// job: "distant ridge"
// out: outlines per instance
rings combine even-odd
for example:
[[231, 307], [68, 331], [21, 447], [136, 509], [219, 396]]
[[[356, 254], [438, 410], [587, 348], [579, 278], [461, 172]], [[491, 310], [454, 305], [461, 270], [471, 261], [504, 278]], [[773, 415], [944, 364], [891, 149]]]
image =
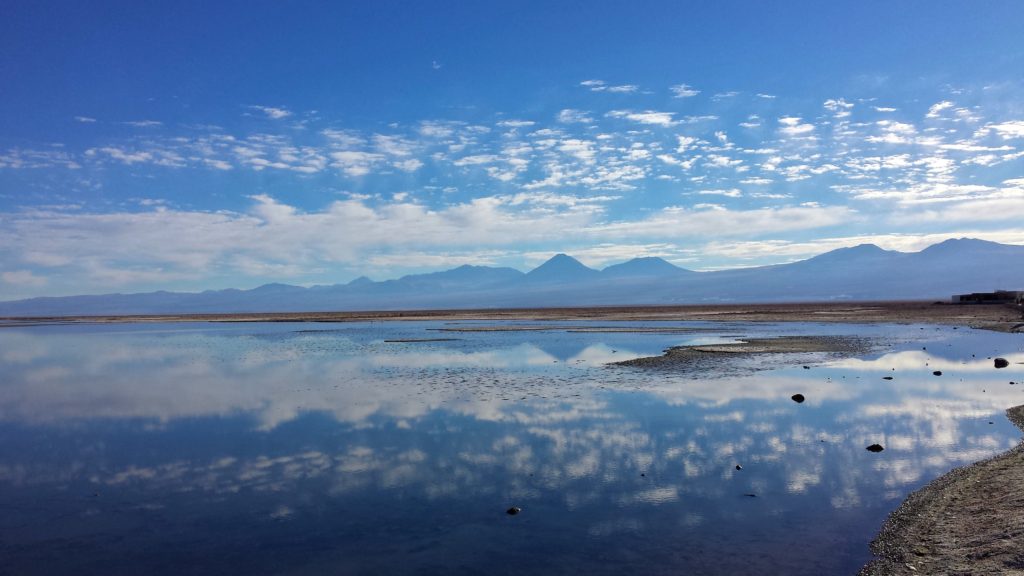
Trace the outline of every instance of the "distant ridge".
[[0, 316], [36, 316], [372, 310], [412, 309], [685, 304], [745, 302], [930, 299], [946, 301], [954, 294], [1024, 288], [1024, 247], [966, 238], [945, 240], [918, 252], [906, 253], [882, 249], [872, 244], [842, 248], [789, 264], [705, 272], [688, 271], [657, 257], [638, 258], [597, 271], [566, 254], [557, 254], [527, 274], [511, 268], [465, 265], [453, 269], [376, 282], [362, 276], [346, 284], [304, 287], [278, 283], [266, 284], [250, 290], [228, 289], [189, 293], [159, 292], [34, 298], [0, 303]]

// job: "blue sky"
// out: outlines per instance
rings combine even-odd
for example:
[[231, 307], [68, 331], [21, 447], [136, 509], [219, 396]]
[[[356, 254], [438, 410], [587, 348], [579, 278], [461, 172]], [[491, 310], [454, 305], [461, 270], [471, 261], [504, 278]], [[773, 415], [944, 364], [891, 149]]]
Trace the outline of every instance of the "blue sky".
[[250, 287], [269, 282], [328, 285], [366, 274], [377, 280], [471, 263], [528, 269], [559, 251], [597, 267], [652, 254], [696, 270], [785, 262], [868, 241], [890, 249], [915, 250], [950, 236], [971, 236], [1024, 245], [1024, 42], [1019, 41], [1024, 5], [1018, 2], [649, 2], [630, 5], [608, 2], [175, 2], [12, 2], [0, 22], [0, 299], [81, 293]]

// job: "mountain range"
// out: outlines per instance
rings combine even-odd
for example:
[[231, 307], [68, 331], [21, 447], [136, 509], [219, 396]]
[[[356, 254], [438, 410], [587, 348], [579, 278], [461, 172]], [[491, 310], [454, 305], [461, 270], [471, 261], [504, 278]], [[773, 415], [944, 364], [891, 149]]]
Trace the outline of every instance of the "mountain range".
[[754, 302], [784, 302], [948, 299], [953, 294], [1002, 289], [1024, 289], [1024, 247], [965, 238], [947, 240], [917, 252], [889, 251], [870, 244], [834, 250], [809, 259], [785, 264], [704, 272], [690, 271], [655, 257], [638, 258], [599, 270], [590, 268], [570, 256], [560, 253], [527, 273], [510, 268], [465, 265], [435, 273], [410, 275], [377, 283], [363, 276], [346, 284], [305, 287], [283, 284], [267, 284], [250, 290], [228, 289], [195, 293], [163, 292], [34, 298], [0, 303], [0, 316], [34, 316], [372, 310], [501, 308], [621, 305], [667, 305]]

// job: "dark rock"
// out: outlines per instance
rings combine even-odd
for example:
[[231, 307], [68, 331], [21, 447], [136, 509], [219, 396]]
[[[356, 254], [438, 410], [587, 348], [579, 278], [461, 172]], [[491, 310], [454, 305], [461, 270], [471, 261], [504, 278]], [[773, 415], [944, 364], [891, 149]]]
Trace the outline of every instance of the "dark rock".
[[757, 495], [753, 493], [747, 493], [743, 495], [747, 497], [756, 498], [757, 496]]
[[742, 466], [738, 464], [735, 467], [736, 470], [742, 470]]
[[802, 365], [803, 369], [810, 369], [810, 367], [806, 365]]
[[994, 364], [995, 368], [999, 369], [1000, 368], [1004, 368], [1008, 367], [1009, 363], [1006, 359], [1002, 358], [995, 358], [994, 360]]
[[882, 378], [885, 380], [893, 380], [893, 377], [891, 376], [886, 376]]
[[798, 403], [802, 403], [805, 401], [805, 397], [801, 394], [797, 393], [798, 394], [794, 394], [791, 398], [794, 402]]
[[513, 516], [518, 514], [521, 512], [521, 508], [514, 506], [510, 508], [505, 512], [509, 515], [513, 515]]
[[942, 374], [942, 372], [940, 371], [933, 371], [933, 375], [937, 376], [941, 376]]
[[883, 451], [884, 449], [881, 445], [877, 444], [873, 444], [871, 445], [866, 447], [867, 450], [875, 453]]

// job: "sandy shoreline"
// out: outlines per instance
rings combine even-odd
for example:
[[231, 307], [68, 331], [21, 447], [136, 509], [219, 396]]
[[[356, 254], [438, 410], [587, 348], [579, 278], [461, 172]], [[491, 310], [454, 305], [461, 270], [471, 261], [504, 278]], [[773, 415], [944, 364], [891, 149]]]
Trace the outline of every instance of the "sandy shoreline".
[[[1024, 545], [1020, 542], [1024, 535], [1024, 442], [1009, 451], [987, 460], [953, 470], [912, 494], [889, 517], [871, 547], [877, 558], [860, 572], [861, 576], [929, 574], [1024, 574]], [[1008, 419], [1024, 431], [1024, 405], [1007, 410]]]

